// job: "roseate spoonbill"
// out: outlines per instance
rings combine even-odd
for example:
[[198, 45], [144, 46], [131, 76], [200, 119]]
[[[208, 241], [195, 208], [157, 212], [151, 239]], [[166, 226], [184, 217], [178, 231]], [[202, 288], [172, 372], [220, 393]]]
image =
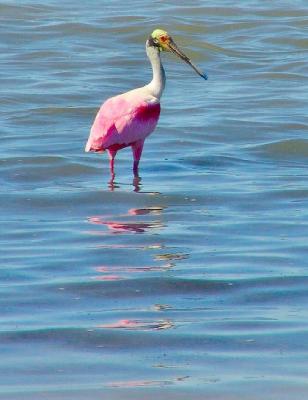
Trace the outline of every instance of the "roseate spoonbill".
[[159, 118], [160, 112], [160, 98], [165, 86], [165, 75], [160, 56], [160, 51], [167, 51], [172, 52], [192, 67], [202, 78], [207, 79], [207, 76], [199, 70], [183, 52], [179, 49], [169, 34], [165, 31], [160, 29], [155, 29], [146, 42], [146, 52], [152, 66], [153, 74], [153, 78], [151, 82], [144, 86], [127, 92], [108, 99], [101, 107], [97, 114], [91, 129], [90, 135], [85, 148], [86, 152], [92, 151], [97, 152], [107, 151], [110, 159], [110, 168], [112, 179], [114, 178], [114, 161], [117, 151], [128, 146], [132, 147], [134, 161], [133, 170], [135, 177], [138, 177], [138, 167], [142, 152], [145, 139], [155, 128]]

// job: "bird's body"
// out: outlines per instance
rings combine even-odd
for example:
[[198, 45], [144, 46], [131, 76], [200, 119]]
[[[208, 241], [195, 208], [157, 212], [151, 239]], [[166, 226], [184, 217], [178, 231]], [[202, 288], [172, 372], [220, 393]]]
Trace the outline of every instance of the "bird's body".
[[86, 147], [86, 151], [100, 151], [107, 150], [113, 147], [125, 147], [130, 146], [137, 142], [142, 141], [152, 132], [156, 125], [160, 114], [160, 104], [158, 99], [144, 95], [140, 91], [136, 93], [130, 92], [110, 98], [102, 105], [96, 117], [91, 130], [91, 134]]
[[[152, 66], [153, 74], [153, 78], [151, 82], [144, 86], [110, 98], [104, 102], [97, 114], [91, 129], [90, 135], [85, 148], [86, 152], [92, 151], [96, 152], [107, 151], [110, 158], [110, 167], [112, 176], [114, 176], [114, 159], [118, 150], [130, 146], [132, 147], [134, 159], [134, 164], [133, 171], [136, 176], [138, 173], [138, 167], [142, 152], [145, 139], [156, 128], [160, 113], [160, 99], [165, 86], [165, 75], [160, 56], [161, 49], [156, 45], [151, 37], [146, 44], [146, 48], [147, 54]], [[169, 37], [165, 31], [156, 30], [163, 33], [163, 39]], [[185, 55], [184, 61], [190, 63], [190, 61]]]

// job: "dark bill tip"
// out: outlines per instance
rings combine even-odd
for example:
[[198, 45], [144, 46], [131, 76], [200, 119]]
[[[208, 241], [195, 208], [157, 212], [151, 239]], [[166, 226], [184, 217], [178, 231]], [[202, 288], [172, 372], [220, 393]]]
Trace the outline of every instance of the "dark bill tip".
[[173, 41], [172, 39], [168, 45], [168, 48], [175, 54], [185, 62], [192, 67], [199, 76], [206, 80], [208, 79], [208, 76], [204, 73], [196, 66], [192, 63], [192, 62], [177, 46]]
[[200, 76], [206, 80], [208, 80], [208, 78], [207, 74], [203, 73], [201, 73]]

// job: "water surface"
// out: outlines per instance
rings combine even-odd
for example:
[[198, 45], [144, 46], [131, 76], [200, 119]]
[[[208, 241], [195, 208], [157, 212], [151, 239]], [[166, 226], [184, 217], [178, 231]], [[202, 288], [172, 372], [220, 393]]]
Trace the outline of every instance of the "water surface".
[[[90, 2], [49, 0], [45, 1], [21, 0], [0, 2], [1, 137], [0, 160], [1, 165], [0, 216], [1, 221], [0, 318], [0, 398], [7, 400], [129, 399], [256, 400], [290, 400], [303, 400], [308, 394], [308, 311], [307, 237], [308, 233], [307, 46], [308, 8], [306, 2], [219, 1], [212, 5], [204, 1], [191, 1], [188, 6], [175, 1]], [[158, 127], [146, 143], [140, 168], [141, 182], [133, 182], [131, 152], [126, 148], [117, 155], [115, 184], [109, 185], [108, 159], [105, 155], [85, 154], [83, 150], [95, 113], [105, 98], [144, 84], [151, 79], [149, 63], [145, 56], [144, 41], [155, 27], [166, 28], [178, 43], [210, 77], [206, 83], [172, 55], [163, 54], [167, 83]]]

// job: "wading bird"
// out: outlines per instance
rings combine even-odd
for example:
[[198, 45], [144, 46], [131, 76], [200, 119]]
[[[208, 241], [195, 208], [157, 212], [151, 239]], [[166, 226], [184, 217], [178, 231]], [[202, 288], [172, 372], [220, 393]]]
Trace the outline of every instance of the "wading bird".
[[134, 161], [133, 168], [134, 177], [138, 177], [138, 167], [142, 152], [145, 139], [155, 128], [159, 118], [160, 112], [160, 98], [165, 86], [165, 75], [160, 56], [160, 51], [168, 51], [174, 53], [193, 68], [202, 78], [207, 79], [207, 76], [199, 70], [183, 52], [179, 49], [171, 37], [167, 32], [160, 29], [155, 29], [146, 42], [146, 52], [152, 66], [153, 74], [153, 78], [150, 83], [142, 87], [127, 92], [108, 99], [101, 107], [97, 114], [91, 129], [90, 135], [85, 148], [86, 152], [92, 151], [97, 152], [107, 151], [110, 159], [110, 169], [112, 180], [114, 177], [114, 160], [118, 150], [130, 146], [132, 147]]

